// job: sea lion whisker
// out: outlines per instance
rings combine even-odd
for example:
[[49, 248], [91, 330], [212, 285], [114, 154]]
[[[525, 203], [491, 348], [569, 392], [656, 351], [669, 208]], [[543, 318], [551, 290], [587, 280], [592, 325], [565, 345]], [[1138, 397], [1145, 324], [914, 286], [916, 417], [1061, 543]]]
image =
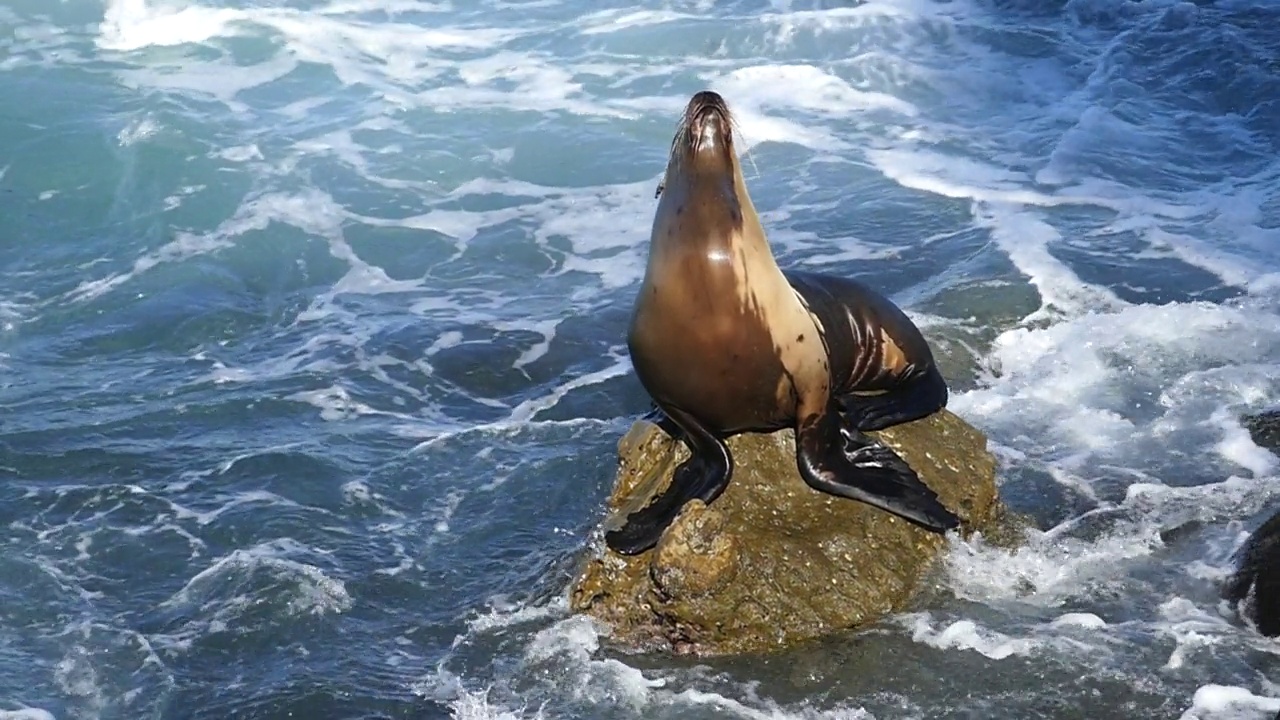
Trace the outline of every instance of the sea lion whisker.
[[752, 166], [754, 171], [756, 172], [756, 177], [760, 177], [760, 171], [754, 160], [754, 157], [750, 149], [750, 145], [744, 142], [742, 145], [743, 149], [743, 154]]

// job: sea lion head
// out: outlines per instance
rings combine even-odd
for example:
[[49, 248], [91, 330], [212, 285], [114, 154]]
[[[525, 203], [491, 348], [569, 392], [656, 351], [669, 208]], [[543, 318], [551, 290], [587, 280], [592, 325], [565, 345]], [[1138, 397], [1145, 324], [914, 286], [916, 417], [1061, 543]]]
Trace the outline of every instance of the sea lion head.
[[673, 156], [678, 153], [684, 160], [708, 162], [725, 161], [733, 158], [733, 118], [722, 96], [712, 91], [705, 90], [695, 94], [688, 103], [673, 142]]
[[[722, 96], [715, 92], [705, 90], [694, 94], [687, 104], [673, 139], [664, 178], [658, 189], [660, 200], [656, 219], [659, 223], [679, 217], [683, 237], [713, 234], [726, 230], [738, 234], [744, 230], [755, 230], [759, 222], [746, 189], [734, 144], [734, 118]], [[655, 240], [661, 234], [655, 226]]]

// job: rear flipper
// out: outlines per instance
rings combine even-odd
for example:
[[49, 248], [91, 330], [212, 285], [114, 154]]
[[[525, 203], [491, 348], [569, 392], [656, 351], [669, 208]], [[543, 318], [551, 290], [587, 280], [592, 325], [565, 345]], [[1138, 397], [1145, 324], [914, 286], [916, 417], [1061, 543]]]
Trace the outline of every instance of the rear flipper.
[[896, 515], [934, 532], [941, 533], [959, 526], [959, 518], [940, 503], [936, 494], [925, 485], [905, 461], [890, 448], [875, 443], [872, 439], [842, 422], [835, 407], [829, 407], [825, 413], [814, 417], [797, 431], [797, 460], [800, 473], [807, 483], [816, 490], [866, 503]]
[[680, 434], [672, 435], [678, 439], [683, 437], [690, 450], [691, 457], [677, 467], [667, 490], [652, 500], [649, 505], [629, 515], [621, 528], [605, 533], [606, 544], [616, 552], [626, 555], [636, 555], [656, 545], [665, 529], [673, 522], [684, 505], [695, 498], [709, 504], [722, 493], [727, 486], [732, 472], [732, 458], [724, 442], [713, 435], [692, 417], [679, 410], [669, 409], [666, 413], [668, 420]]
[[1251, 622], [1263, 636], [1274, 637], [1280, 634], [1280, 511], [1257, 529], [1237, 552], [1235, 558], [1236, 568], [1221, 588], [1221, 596], [1233, 604], [1238, 604], [1240, 614]]
[[874, 431], [923, 418], [945, 407], [948, 400], [948, 389], [945, 381], [935, 365], [930, 365], [927, 371], [909, 379], [893, 389], [878, 395], [842, 395], [838, 400], [847, 422], [861, 431]]

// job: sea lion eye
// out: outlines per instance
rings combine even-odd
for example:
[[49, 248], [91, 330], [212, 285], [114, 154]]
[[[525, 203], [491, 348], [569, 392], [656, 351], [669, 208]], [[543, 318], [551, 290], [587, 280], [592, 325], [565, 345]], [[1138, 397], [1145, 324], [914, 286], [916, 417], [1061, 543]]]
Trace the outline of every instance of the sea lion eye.
[[655, 199], [659, 197], [662, 193], [665, 187], [665, 182], [660, 181], [657, 185], [654, 197]]

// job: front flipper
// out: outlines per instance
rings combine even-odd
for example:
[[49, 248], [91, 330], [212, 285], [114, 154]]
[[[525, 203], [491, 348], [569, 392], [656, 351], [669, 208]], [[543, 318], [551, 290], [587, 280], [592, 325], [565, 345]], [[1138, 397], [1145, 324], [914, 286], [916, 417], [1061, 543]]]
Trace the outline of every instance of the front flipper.
[[945, 407], [948, 400], [948, 389], [945, 381], [936, 366], [930, 366], [928, 371], [904, 382], [898, 387], [879, 395], [843, 395], [838, 399], [847, 422], [861, 431], [879, 430], [925, 417]]
[[684, 436], [683, 432], [677, 424], [655, 403], [650, 411], [643, 416], [642, 419], [656, 425], [666, 434], [670, 437], [676, 440], [682, 440]]
[[878, 444], [869, 437], [843, 423], [835, 408], [830, 406], [826, 412], [812, 416], [797, 431], [797, 460], [800, 473], [806, 482], [816, 490], [866, 503], [901, 517], [934, 532], [940, 533], [959, 526], [959, 519], [939, 502], [936, 494], [924, 484], [906, 462], [890, 448]]
[[630, 514], [621, 528], [605, 533], [606, 542], [611, 549], [625, 555], [636, 555], [653, 547], [687, 502], [697, 498], [709, 504], [722, 493], [727, 486], [732, 472], [732, 458], [726, 445], [687, 413], [672, 408], [666, 410], [666, 415], [680, 432], [672, 437], [683, 437], [690, 450], [691, 457], [677, 467], [669, 487], [642, 509]]

